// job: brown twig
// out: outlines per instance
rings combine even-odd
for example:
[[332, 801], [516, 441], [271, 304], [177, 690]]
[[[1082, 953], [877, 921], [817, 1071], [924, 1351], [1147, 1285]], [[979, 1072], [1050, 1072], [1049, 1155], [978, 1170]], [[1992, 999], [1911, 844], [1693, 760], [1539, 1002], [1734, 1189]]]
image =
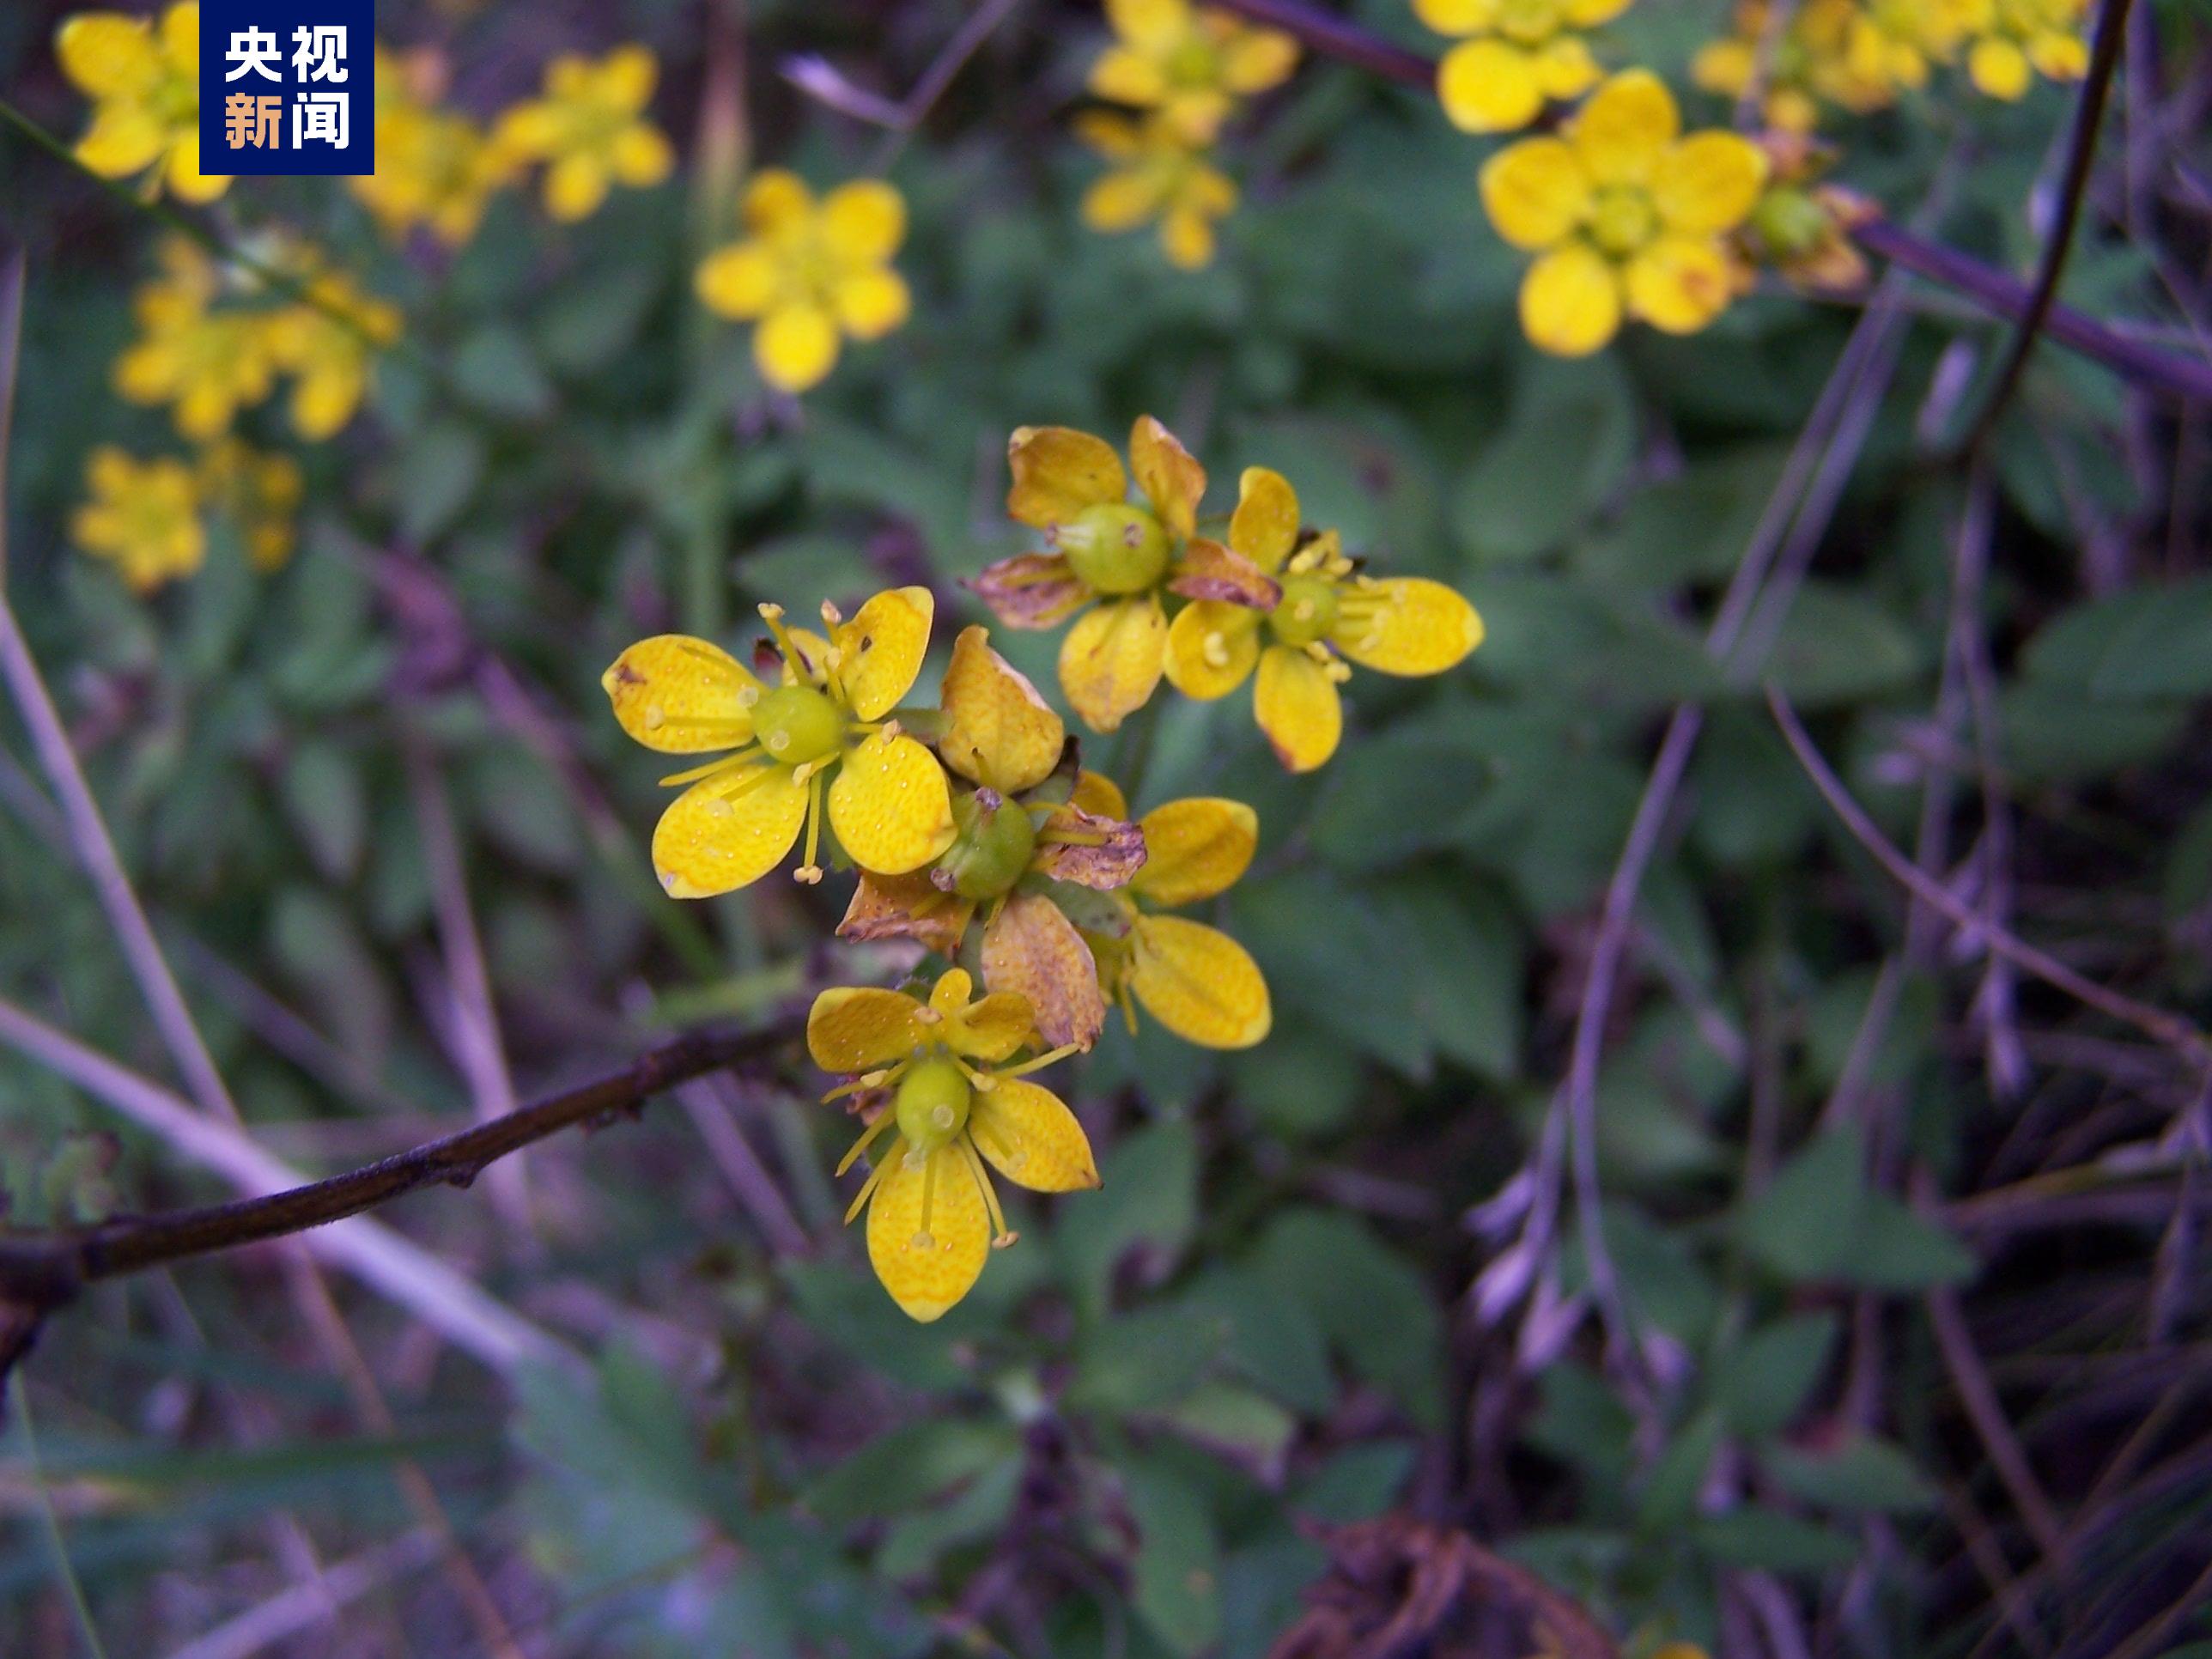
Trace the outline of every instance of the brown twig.
[[2055, 222], [2047, 238], [2033, 287], [1988, 398], [1960, 446], [1961, 455], [1978, 453], [2017, 387], [2037, 338], [2051, 312], [2078, 222], [2109, 95], [2124, 44], [2130, 0], [2105, 0], [2100, 8], [2088, 68], [2075, 110]]

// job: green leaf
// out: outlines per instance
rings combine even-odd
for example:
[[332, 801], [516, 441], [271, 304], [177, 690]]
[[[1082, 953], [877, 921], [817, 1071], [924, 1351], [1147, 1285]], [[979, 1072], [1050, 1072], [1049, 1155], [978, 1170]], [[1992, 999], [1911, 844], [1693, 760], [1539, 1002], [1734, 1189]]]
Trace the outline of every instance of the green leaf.
[[2197, 698], [2212, 695], [2212, 578], [2199, 578], [2152, 591], [2159, 602], [2132, 613], [2099, 655], [2087, 687], [2094, 696], [2113, 699]]
[[1856, 1539], [1779, 1510], [1759, 1505], [1747, 1505], [1698, 1523], [1694, 1537], [1700, 1552], [1721, 1566], [1784, 1572], [1814, 1573], [1850, 1565], [1861, 1558]]
[[1802, 711], [1839, 707], [1911, 688], [1923, 672], [1926, 654], [1915, 635], [1860, 592], [1822, 582], [1808, 580], [1796, 596], [1765, 667], [1765, 677], [1778, 683]]
[[1723, 1427], [1718, 1413], [1709, 1409], [1699, 1413], [1674, 1436], [1657, 1457], [1637, 1500], [1637, 1518], [1639, 1528], [1647, 1533], [1663, 1533], [1682, 1526], [1693, 1517], [1707, 1472], [1718, 1449]]
[[1195, 1656], [1217, 1639], [1221, 1620], [1219, 1546], [1211, 1514], [1203, 1498], [1162, 1459], [1153, 1458], [1126, 1467], [1122, 1472], [1130, 1510], [1139, 1538], [1133, 1569], [1132, 1601], [1139, 1617], [1172, 1653]]
[[1054, 1219], [1054, 1244], [1062, 1275], [1073, 1289], [1079, 1307], [1089, 1318], [1105, 1314], [1114, 1269], [1127, 1252], [1140, 1244], [1170, 1264], [1181, 1255], [1196, 1224], [1197, 1147], [1189, 1125], [1176, 1120], [1152, 1124], [1116, 1145], [1101, 1160], [1102, 1188], [1080, 1202], [1062, 1206]]
[[1020, 1455], [1019, 1437], [1006, 1425], [941, 1419], [902, 1425], [878, 1437], [803, 1489], [799, 1504], [831, 1526], [842, 1526], [866, 1518], [894, 1516], [922, 1505], [945, 1489]]
[[1784, 1490], [1808, 1503], [1844, 1510], [1909, 1511], [1929, 1508], [1936, 1499], [1933, 1489], [1902, 1449], [1886, 1440], [1862, 1434], [1837, 1447], [1815, 1452], [1781, 1446], [1771, 1447], [1762, 1455], [1770, 1473]]
[[1863, 1146], [1856, 1129], [1846, 1127], [1818, 1134], [1786, 1162], [1739, 1218], [1739, 1235], [1745, 1248], [1783, 1279], [1794, 1281], [1822, 1279], [1838, 1273], [1858, 1243], [1867, 1208]]
[[366, 843], [368, 803], [358, 767], [340, 746], [325, 739], [308, 738], [296, 746], [280, 775], [280, 788], [287, 811], [298, 830], [318, 870], [333, 882], [349, 881], [358, 872]]
[[1296, 1420], [1282, 1407], [1252, 1389], [1229, 1382], [1212, 1382], [1202, 1384], [1163, 1413], [1160, 1420], [1194, 1443], [1245, 1468], [1265, 1485], [1277, 1486], [1282, 1479], [1291, 1443], [1296, 1432]]
[[1715, 1363], [1714, 1398], [1732, 1431], [1747, 1437], [1764, 1437], [1779, 1432], [1797, 1418], [1826, 1369], [1838, 1327], [1837, 1315], [1826, 1310], [1786, 1317], [1759, 1328]]
[[1185, 1304], [1215, 1317], [1225, 1333], [1223, 1358], [1240, 1376], [1310, 1417], [1326, 1414], [1336, 1400], [1337, 1384], [1328, 1363], [1325, 1334], [1307, 1306], [1263, 1273], [1245, 1265], [1221, 1264], [1207, 1270], [1186, 1292]]
[[1468, 557], [1484, 563], [1527, 561], [1558, 547], [1588, 520], [1617, 486], [1632, 456], [1636, 423], [1625, 376], [1615, 361], [1605, 357], [1571, 366], [1529, 360], [1509, 421], [1464, 476], [1454, 498], [1451, 527]]
[[1065, 1396], [1071, 1409], [1118, 1415], [1161, 1411], [1183, 1400], [1198, 1384], [1226, 1338], [1229, 1322], [1221, 1316], [1174, 1303], [1121, 1311], [1088, 1325], [1078, 1351], [1076, 1370]]
[[537, 419], [550, 410], [554, 397], [552, 386], [524, 336], [511, 325], [495, 324], [475, 330], [460, 345], [451, 363], [451, 380], [459, 395], [489, 414], [518, 419]]
[[1430, 1286], [1408, 1262], [1348, 1214], [1294, 1207], [1278, 1215], [1255, 1248], [1254, 1261], [1285, 1294], [1304, 1304], [1345, 1363], [1355, 1372], [1389, 1391], [1423, 1425], [1434, 1425], [1442, 1407], [1442, 1324]]
[[1293, 1513], [1334, 1526], [1374, 1518], [1389, 1510], [1405, 1487], [1415, 1462], [1415, 1448], [1406, 1441], [1370, 1441], [1348, 1446], [1337, 1452], [1289, 1497], [1285, 1506]]
[[401, 533], [408, 542], [419, 544], [429, 542], [451, 526], [472, 498], [483, 477], [486, 459], [483, 445], [472, 428], [457, 422], [443, 421], [427, 425], [407, 443], [396, 459], [392, 494]]
[[1871, 1194], [1869, 1198], [1860, 1235], [1840, 1276], [1848, 1283], [1875, 1290], [1909, 1293], [1938, 1285], [1962, 1284], [1972, 1279], [1978, 1269], [1978, 1259], [1953, 1233], [1887, 1194]]

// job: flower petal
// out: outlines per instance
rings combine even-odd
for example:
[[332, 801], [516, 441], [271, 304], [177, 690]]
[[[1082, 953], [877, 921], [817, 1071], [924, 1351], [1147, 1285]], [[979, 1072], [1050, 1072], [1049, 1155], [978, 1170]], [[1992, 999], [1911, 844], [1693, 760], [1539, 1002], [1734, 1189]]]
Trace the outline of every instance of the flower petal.
[[1127, 819], [1129, 810], [1126, 798], [1118, 786], [1102, 774], [1086, 769], [1078, 773], [1069, 803], [1086, 813], [1113, 819]]
[[[1046, 822], [1031, 867], [1044, 876], [1099, 890], [1109, 890], [1126, 885], [1147, 859], [1147, 849], [1139, 827], [1123, 817], [1097, 816], [1073, 805], [1063, 805]], [[1071, 834], [1083, 838], [1078, 842], [1054, 837]]]
[[1563, 35], [1550, 40], [1535, 55], [1535, 74], [1541, 89], [1548, 100], [1563, 101], [1579, 98], [1603, 77], [1587, 43], [1580, 36]]
[[839, 282], [832, 293], [833, 307], [844, 331], [859, 341], [876, 340], [902, 326], [911, 314], [911, 295], [906, 282], [896, 270], [878, 267], [849, 276]]
[[1000, 990], [967, 1005], [957, 1016], [948, 1018], [947, 1044], [962, 1055], [989, 1065], [1003, 1062], [1031, 1042], [1036, 1034], [1035, 1009], [1024, 994]]
[[2024, 96], [2033, 82], [2032, 65], [2017, 43], [1996, 38], [1984, 38], [1975, 44], [1968, 58], [1968, 73], [1974, 85], [1985, 94], [2008, 101], [2016, 101]]
[[612, 181], [606, 160], [596, 151], [567, 153], [553, 161], [545, 175], [544, 191], [547, 212], [558, 222], [573, 222], [590, 216], [603, 204]]
[[957, 949], [975, 908], [973, 902], [940, 891], [931, 881], [926, 870], [885, 877], [860, 870], [854, 895], [836, 930], [838, 938], [856, 941], [909, 938], [947, 957]]
[[1183, 43], [1192, 32], [1193, 20], [1187, 0], [1106, 0], [1105, 11], [1109, 22], [1120, 40], [1150, 54], [1164, 55]]
[[675, 165], [675, 152], [668, 138], [655, 126], [639, 121], [617, 133], [611, 149], [611, 172], [622, 183], [634, 188], [647, 188], [668, 178]]
[[1068, 1107], [1051, 1091], [1022, 1079], [999, 1079], [993, 1089], [977, 1094], [971, 1107], [970, 1133], [980, 1152], [1008, 1180], [1033, 1191], [1055, 1193], [1096, 1188], [1102, 1184], [1086, 1134]]
[[804, 225], [815, 210], [812, 193], [799, 175], [786, 169], [770, 167], [757, 172], [746, 187], [741, 210], [744, 223], [755, 234], [773, 238], [794, 232]]
[[1168, 194], [1163, 177], [1146, 168], [1130, 167], [1109, 172], [1094, 181], [1085, 191], [1079, 209], [1082, 222], [1090, 228], [1109, 234], [1128, 231], [1149, 222], [1162, 213]]
[[1641, 251], [1628, 265], [1626, 275], [1630, 313], [1666, 332], [1686, 335], [1704, 328], [1725, 309], [1735, 294], [1729, 264], [1715, 241], [1707, 239], [1669, 234]]
[[1232, 799], [1204, 797], [1177, 799], [1154, 809], [1140, 820], [1147, 849], [1147, 861], [1132, 882], [1133, 890], [1157, 905], [1175, 908], [1219, 894], [1239, 879], [1251, 863], [1257, 844], [1257, 816], [1249, 805]]
[[600, 678], [622, 729], [647, 747], [665, 753], [698, 753], [739, 748], [752, 739], [750, 702], [762, 690], [760, 681], [726, 652], [708, 641], [686, 635], [665, 635], [644, 639], [627, 647]]
[[905, 234], [907, 218], [904, 199], [895, 187], [881, 180], [863, 179], [848, 182], [830, 191], [823, 200], [820, 211], [820, 232], [826, 252], [848, 266], [879, 265], [895, 254]]
[[169, 7], [160, 20], [159, 33], [161, 47], [171, 68], [185, 77], [196, 82], [200, 62], [201, 9], [198, 0], [181, 0]]
[[1238, 503], [1232, 516], [1228, 535], [1229, 547], [1272, 576], [1279, 571], [1296, 545], [1302, 521], [1300, 505], [1294, 489], [1281, 474], [1266, 467], [1249, 467], [1240, 475]]
[[1065, 636], [1058, 661], [1061, 688], [1076, 711], [1094, 731], [1103, 733], [1115, 732], [1127, 714], [1142, 707], [1154, 691], [1162, 673], [1167, 624], [1158, 597], [1148, 593], [1103, 604], [1082, 617]]
[[649, 48], [635, 43], [620, 46], [609, 52], [597, 64], [596, 90], [605, 103], [630, 113], [642, 109], [652, 97], [658, 78], [657, 58]]
[[1106, 1010], [1092, 954], [1074, 927], [1051, 900], [1041, 894], [1016, 891], [984, 931], [981, 954], [985, 982], [994, 993], [1012, 992], [1026, 998], [1033, 1011], [1037, 1035], [1051, 1048], [1073, 1043], [1088, 1049], [1103, 1029]]
[[1460, 44], [1447, 53], [1438, 66], [1437, 93], [1447, 116], [1461, 130], [1476, 133], [1495, 133], [1520, 131], [1534, 120], [1544, 107], [1545, 95], [1536, 57], [1529, 52], [1494, 36], [1486, 36]]
[[1520, 291], [1519, 311], [1524, 331], [1533, 344], [1554, 355], [1570, 357], [1587, 356], [1604, 347], [1619, 330], [1622, 302], [1620, 277], [1601, 256], [1586, 246], [1572, 243], [1543, 256], [1527, 272]]
[[1282, 31], [1263, 28], [1240, 28], [1222, 45], [1219, 73], [1223, 86], [1228, 91], [1243, 97], [1266, 92], [1287, 79], [1295, 69], [1300, 52], [1296, 38]]
[[1672, 95], [1657, 76], [1641, 69], [1626, 70], [1609, 78], [1573, 118], [1568, 136], [1590, 176], [1599, 184], [1639, 184], [1646, 181], [1680, 131], [1680, 115]]
[[1161, 64], [1154, 58], [1124, 46], [1114, 46], [1103, 52], [1091, 68], [1085, 86], [1093, 96], [1113, 102], [1147, 108], [1162, 101], [1168, 93], [1168, 82]]
[[1500, 0], [1413, 0], [1413, 9], [1416, 16], [1430, 29], [1449, 36], [1464, 36], [1492, 30], [1496, 24]]
[[793, 782], [791, 768], [738, 764], [691, 786], [666, 809], [656, 828], [652, 844], [653, 860], [664, 888], [674, 898], [705, 898], [745, 886], [776, 867], [797, 840], [807, 811], [807, 789]]
[[111, 12], [78, 14], [64, 21], [56, 36], [57, 56], [65, 74], [81, 92], [97, 101], [146, 92], [160, 78], [163, 64], [151, 32], [143, 20]]
[[944, 770], [934, 755], [910, 736], [890, 737], [880, 732], [848, 750], [829, 791], [829, 820], [846, 853], [861, 867], [883, 874], [902, 874], [932, 862], [950, 847], [957, 835]]
[[963, 776], [1008, 795], [1018, 795], [1042, 781], [1057, 767], [1066, 739], [1066, 726], [1027, 678], [1013, 668], [988, 645], [988, 629], [971, 625], [957, 636], [939, 697], [944, 720], [937, 746], [945, 764]]
[[1000, 621], [1012, 628], [1034, 630], [1053, 627], [1086, 604], [1091, 596], [1089, 589], [1074, 575], [1065, 557], [1060, 554], [1026, 553], [995, 562], [963, 584], [985, 601]]
[[2027, 49], [2031, 60], [2037, 70], [2049, 79], [2063, 82], [2081, 79], [2087, 70], [2089, 55], [2086, 43], [2078, 34], [2054, 28], [2039, 31], [2028, 40]]
[[1577, 28], [1589, 28], [1608, 22], [1626, 10], [1633, 0], [1566, 0], [1565, 14], [1568, 22]]
[[1133, 949], [1129, 975], [1130, 988], [1149, 1012], [1176, 1035], [1200, 1046], [1223, 1049], [1245, 1048], [1262, 1041], [1272, 1026], [1272, 1013], [1267, 984], [1255, 963], [1239, 944], [1215, 928], [1175, 916], [1139, 917], [1132, 933]]
[[1255, 689], [1255, 717], [1284, 767], [1293, 774], [1314, 770], [1331, 758], [1341, 738], [1342, 704], [1336, 684], [1322, 664], [1302, 649], [1275, 644], [1261, 653]]
[[1589, 209], [1591, 193], [1588, 177], [1575, 150], [1560, 138], [1540, 137], [1518, 142], [1497, 153], [1480, 171], [1480, 190], [1486, 210], [1499, 235], [1512, 246], [1534, 252], [1550, 247], [1569, 236]]
[[921, 1160], [909, 1159], [909, 1146], [902, 1139], [885, 1152], [886, 1163], [869, 1203], [866, 1235], [871, 1263], [883, 1285], [903, 1311], [921, 1323], [933, 1322], [963, 1297], [979, 1276], [990, 1249], [991, 1227], [981, 1191], [957, 1140], [938, 1148]]
[[1247, 606], [1259, 612], [1272, 611], [1281, 597], [1280, 585], [1258, 563], [1206, 538], [1191, 538], [1168, 586], [1170, 592], [1192, 599], [1223, 601]]
[[878, 988], [836, 988], [820, 992], [810, 1010], [805, 1032], [809, 1054], [823, 1071], [842, 1074], [861, 1073], [884, 1067], [907, 1058], [930, 1039], [932, 1033], [921, 1005], [912, 995]]
[[827, 309], [812, 303], [781, 305], [767, 313], [755, 332], [753, 347], [756, 363], [764, 379], [780, 390], [794, 394], [810, 389], [827, 376], [839, 356], [840, 341], [836, 319]]
[[747, 321], [763, 316], [773, 307], [779, 292], [781, 279], [776, 258], [765, 242], [755, 240], [729, 245], [709, 255], [697, 268], [694, 287], [702, 302], [720, 315]]
[[1474, 607], [1453, 588], [1420, 577], [1364, 580], [1346, 591], [1330, 641], [1354, 663], [1391, 675], [1413, 677], [1439, 673], [1456, 665], [1481, 642], [1486, 629]]
[[1110, 445], [1095, 436], [1064, 427], [1022, 427], [1010, 436], [1008, 455], [1013, 481], [1006, 500], [1006, 512], [1018, 521], [1040, 529], [1072, 520], [1090, 506], [1122, 501], [1127, 492], [1127, 474]]
[[1714, 131], [1694, 133], [1671, 147], [1662, 157], [1650, 178], [1651, 199], [1663, 222], [1672, 230], [1695, 234], [1711, 234], [1731, 229], [1742, 222], [1756, 204], [1769, 170], [1765, 152], [1750, 141], [1734, 133]]
[[1131, 468], [1139, 487], [1172, 538], [1187, 538], [1194, 532], [1197, 508], [1206, 486], [1206, 472], [1179, 441], [1155, 417], [1141, 415], [1133, 424], [1130, 441]]
[[1240, 605], [1204, 599], [1187, 606], [1176, 618], [1169, 631], [1164, 665], [1166, 678], [1183, 696], [1207, 702], [1225, 696], [1249, 678], [1260, 658], [1261, 615], [1257, 611]]
[[877, 720], [890, 712], [913, 685], [926, 654], [934, 611], [934, 597], [927, 586], [911, 586], [874, 594], [852, 617], [836, 627], [834, 643], [840, 658], [838, 673], [852, 710], [863, 720]]
[[120, 100], [97, 105], [90, 125], [74, 148], [74, 155], [86, 168], [103, 178], [122, 178], [141, 171], [160, 157], [169, 142], [169, 134], [144, 105]]

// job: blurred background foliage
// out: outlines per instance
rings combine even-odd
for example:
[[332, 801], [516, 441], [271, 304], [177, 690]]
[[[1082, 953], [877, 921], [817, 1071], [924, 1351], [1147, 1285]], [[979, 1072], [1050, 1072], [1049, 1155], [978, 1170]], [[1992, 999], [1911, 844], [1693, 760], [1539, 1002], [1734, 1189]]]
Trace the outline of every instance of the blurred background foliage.
[[[31, 271], [11, 459], [9, 590], [159, 929], [257, 1141], [319, 1171], [465, 1121], [453, 908], [473, 910], [517, 1086], [526, 1097], [703, 1018], [757, 1018], [817, 986], [863, 976], [864, 955], [824, 944], [843, 892], [769, 880], [732, 899], [674, 907], [653, 885], [654, 763], [621, 738], [595, 684], [629, 641], [667, 627], [738, 641], [757, 599], [798, 607], [927, 582], [951, 620], [983, 615], [957, 587], [1019, 547], [1001, 509], [1006, 434], [1163, 418], [1222, 481], [1263, 462], [1389, 569], [1453, 582], [1480, 608], [1488, 639], [1465, 668], [1437, 681], [1349, 686], [1353, 742], [1328, 769], [1287, 778], [1237, 700], [1161, 709], [1140, 809], [1182, 793], [1254, 802], [1263, 847], [1224, 905], [1276, 1001], [1274, 1035], [1249, 1054], [1112, 1032], [1062, 1085], [1101, 1151], [1103, 1190], [1017, 1220], [1025, 1237], [942, 1323], [910, 1326], [869, 1279], [826, 1173], [845, 1134], [802, 1072], [785, 1088], [690, 1093], [635, 1127], [550, 1144], [471, 1194], [410, 1200], [387, 1218], [586, 1358], [589, 1367], [494, 1375], [395, 1304], [340, 1281], [398, 1425], [365, 1427], [261, 1255], [118, 1286], [55, 1326], [31, 1367], [44, 1473], [71, 1559], [112, 1651], [175, 1650], [308, 1582], [318, 1560], [347, 1590], [269, 1650], [495, 1651], [394, 1477], [410, 1462], [431, 1482], [525, 1651], [769, 1656], [1265, 1654], [1329, 1558], [1321, 1528], [1407, 1510], [1538, 1568], [1639, 1653], [1668, 1639], [1732, 1652], [2114, 1650], [2185, 1593], [2211, 1553], [2201, 1254], [2206, 1097], [2183, 1060], [1991, 965], [1979, 943], [1905, 902], [1822, 805], [1750, 683], [1771, 679], [1891, 837], [2092, 977], [2179, 1009], [2212, 1008], [2203, 410], [2179, 417], [2046, 348], [1998, 432], [1986, 587], [1964, 623], [1987, 644], [1990, 702], [1964, 720], [1948, 645], [1966, 486], [1936, 453], [1971, 408], [2001, 331], [1933, 290], [1878, 365], [1863, 447], [1756, 672], [1724, 675], [1702, 631], [1857, 319], [1777, 289], [1687, 341], [1635, 333], [1586, 362], [1537, 357], [1511, 307], [1521, 262], [1489, 232], [1473, 185], [1486, 147], [1421, 98], [1315, 62], [1231, 134], [1245, 199], [1209, 270], [1172, 269], [1149, 237], [1102, 238], [1074, 212], [1097, 167], [1065, 129], [1103, 28], [1091, 8], [1016, 8], [910, 140], [895, 140], [802, 96], [777, 66], [799, 52], [895, 96], [968, 9], [948, 0], [545, 0], [528, 6], [383, 0], [387, 40], [448, 55], [453, 100], [485, 114], [529, 94], [557, 52], [641, 40], [662, 66], [654, 112], [685, 153], [671, 181], [557, 227], [511, 191], [453, 257], [393, 246], [344, 193], [311, 179], [234, 190], [210, 222], [234, 235], [278, 222], [307, 234], [408, 319], [363, 418], [329, 443], [292, 446], [307, 483], [296, 554], [272, 575], [219, 529], [204, 569], [150, 601], [70, 550], [65, 528], [87, 454], [173, 443], [106, 388], [160, 227], [13, 136], [0, 140], [5, 230]], [[727, 234], [744, 156], [702, 146], [710, 62], [738, 65], [744, 155], [833, 184], [882, 151], [913, 222], [915, 320], [863, 348], [802, 406], [758, 381], [742, 334], [695, 303], [697, 253]], [[1624, 1365], [1594, 1324], [1559, 1316], [1585, 1265], [1571, 1224], [1543, 1266], [1544, 1301], [1486, 1322], [1469, 1293], [1505, 1237], [1474, 1207], [1516, 1176], [1562, 1075], [1595, 916], [1675, 704], [1707, 725], [1643, 892], [1598, 1105], [1604, 1235], [1646, 1362]], [[2204, 317], [2203, 7], [2139, 7], [2155, 88], [2130, 87], [2066, 297], [2102, 317]], [[2018, 105], [1927, 99], [1850, 128], [1844, 177], [1928, 229], [2014, 271], [2039, 246], [2068, 106], [2049, 87]], [[156, 1079], [167, 1075], [13, 720], [0, 721], [0, 994]], [[161, 1142], [14, 1053], [0, 1058], [0, 1124], [13, 1219], [34, 1222], [218, 1195]], [[0, 1650], [71, 1650], [19, 1425], [0, 1462]], [[51, 129], [82, 106], [59, 78], [48, 0], [0, 10], [0, 88]], [[1617, 58], [1680, 72], [1725, 8], [1646, 0], [1620, 25]], [[1978, 1386], [2060, 1518], [2057, 1546], [1989, 1449]], [[1054, 641], [994, 631], [1041, 684]], [[465, 892], [425, 823], [449, 815]]]

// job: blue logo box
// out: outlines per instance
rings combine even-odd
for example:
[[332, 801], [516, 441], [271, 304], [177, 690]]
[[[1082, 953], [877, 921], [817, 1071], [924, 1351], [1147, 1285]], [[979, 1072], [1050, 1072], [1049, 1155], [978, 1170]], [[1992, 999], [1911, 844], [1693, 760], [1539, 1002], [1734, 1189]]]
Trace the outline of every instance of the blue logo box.
[[211, 175], [360, 176], [374, 172], [374, 0], [202, 0], [200, 57], [202, 172]]

